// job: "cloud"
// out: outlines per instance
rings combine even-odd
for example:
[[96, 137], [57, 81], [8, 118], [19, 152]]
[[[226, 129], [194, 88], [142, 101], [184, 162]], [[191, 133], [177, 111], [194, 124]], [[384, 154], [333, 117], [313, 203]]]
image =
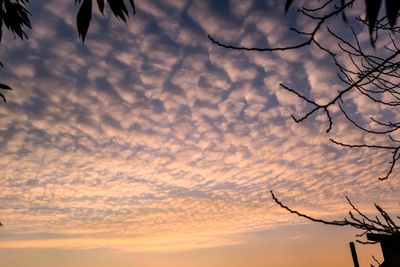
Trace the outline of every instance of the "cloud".
[[[372, 202], [379, 202], [392, 208], [399, 182], [394, 179], [377, 186], [374, 179], [386, 169], [387, 155], [364, 149], [348, 151], [330, 144], [326, 132], [327, 122], [324, 114], [319, 114], [300, 124], [294, 123], [289, 116], [306, 114], [310, 109], [308, 105], [279, 86], [280, 82], [299, 88], [319, 101], [327, 101], [338, 87], [334, 71], [328, 59], [302, 51], [290, 55], [231, 51], [210, 44], [205, 33], [243, 44], [262, 45], [275, 44], [280, 40], [297, 41], [279, 30], [286, 17], [271, 14], [255, 4], [234, 3], [224, 6], [198, 1], [177, 4], [174, 0], [161, 3], [138, 3], [138, 16], [130, 18], [128, 25], [98, 16], [94, 17], [86, 44], [80, 44], [75, 35], [73, 7], [65, 7], [67, 15], [60, 14], [58, 4], [37, 4], [34, 10], [35, 26], [29, 41], [4, 48], [6, 66], [4, 82], [15, 88], [7, 104], [0, 107], [2, 189], [0, 193], [0, 213], [5, 232], [34, 233], [42, 232], [81, 235], [78, 239], [7, 241], [0, 244], [4, 248], [9, 247], [84, 248], [110, 246], [130, 250], [182, 250], [181, 240], [189, 240], [192, 248], [237, 244], [224, 233], [237, 233], [301, 222], [282, 211], [272, 202], [269, 191], [273, 190], [288, 204], [313, 215], [328, 218], [342, 218], [349, 208], [344, 201], [345, 194], [354, 198], [365, 208]], [[334, 136], [353, 141], [363, 140], [364, 136], [355, 130], [339, 116], [335, 116]], [[361, 99], [351, 99], [350, 111], [376, 112]]]
[[111, 238], [103, 239], [99, 238], [85, 239], [79, 238], [57, 239], [42, 239], [2, 241], [0, 248], [5, 249], [62, 249], [66, 250], [77, 249], [91, 249], [106, 248], [113, 249], [125, 252], [132, 252], [139, 253], [143, 252], [147, 253], [152, 252], [177, 252], [216, 247], [237, 245], [239, 241], [224, 237], [220, 237], [213, 235], [209, 236], [205, 235], [201, 236], [193, 234], [192, 235], [180, 236], [161, 236], [143, 239], [137, 238], [118, 238], [120, 239]]

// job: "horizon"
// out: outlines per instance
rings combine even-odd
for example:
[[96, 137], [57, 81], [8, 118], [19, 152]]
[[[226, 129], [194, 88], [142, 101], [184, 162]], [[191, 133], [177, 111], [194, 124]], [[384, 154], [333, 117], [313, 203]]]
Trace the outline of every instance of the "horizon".
[[[230, 44], [263, 47], [297, 42], [299, 37], [287, 30], [291, 26], [306, 26], [293, 8], [285, 15], [284, 6], [270, 1], [136, 1], [136, 15], [130, 16], [126, 24], [112, 16], [109, 9], [103, 17], [95, 4], [91, 24], [84, 43], [79, 40], [76, 25], [77, 8], [72, 1], [55, 0], [29, 4], [32, 26], [28, 40], [13, 39], [12, 35], [4, 30], [1, 45], [2, 83], [10, 85], [14, 90], [6, 93], [7, 103], [0, 104], [0, 131], [2, 182], [0, 198], [0, 259], [9, 267], [31, 266], [88, 267], [116, 266], [179, 267], [269, 266], [280, 267], [299, 266], [353, 266], [349, 245], [361, 232], [348, 228], [328, 226], [310, 222], [284, 210], [272, 199], [270, 191], [291, 208], [314, 217], [329, 220], [343, 220], [351, 209], [345, 197], [350, 198], [359, 210], [373, 217], [376, 213], [375, 202], [395, 216], [400, 212], [398, 200], [400, 181], [396, 167], [391, 178], [381, 183], [378, 179], [387, 170], [390, 157], [382, 151], [339, 147], [328, 141], [333, 138], [355, 143], [370, 139], [349, 124], [336, 106], [332, 131], [326, 134], [327, 120], [319, 113], [300, 123], [294, 122], [290, 115], [305, 114], [310, 108], [300, 98], [282, 89], [280, 83], [301, 88], [306, 95], [313, 94], [318, 101], [329, 99], [342, 85], [333, 62], [313, 46], [287, 52], [248, 52], [225, 49], [212, 43], [207, 35]], [[355, 97], [346, 107], [352, 115], [379, 113], [383, 117], [393, 115], [366, 103], [365, 97]], [[371, 255], [383, 260], [379, 245], [357, 245], [361, 267], [375, 263]], [[357, 26], [355, 30], [363, 45], [372, 51], [367, 27]], [[344, 21], [337, 19], [330, 24], [334, 30], [344, 28]], [[334, 50], [338, 46], [324, 35], [323, 44]], [[362, 8], [356, 5], [348, 16], [352, 24], [352, 16]], [[377, 40], [376, 50], [385, 46], [387, 39]], [[353, 33], [347, 28], [342, 34], [350, 39]]]

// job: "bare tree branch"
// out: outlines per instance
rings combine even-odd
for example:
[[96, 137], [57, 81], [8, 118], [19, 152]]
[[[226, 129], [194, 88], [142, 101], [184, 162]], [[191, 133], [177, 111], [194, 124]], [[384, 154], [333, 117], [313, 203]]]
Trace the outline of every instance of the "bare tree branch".
[[[238, 50], [267, 52], [295, 50], [308, 45], [313, 45], [330, 57], [337, 70], [337, 75], [342, 84], [342, 88], [329, 100], [322, 104], [311, 96], [305, 95], [302, 90], [280, 83], [281, 88], [295, 95], [311, 107], [302, 114], [292, 114], [291, 116], [296, 123], [300, 123], [308, 119], [313, 115], [320, 112], [326, 116], [327, 126], [326, 132], [330, 132], [333, 128], [336, 117], [330, 113], [334, 106], [338, 107], [348, 122], [363, 133], [369, 135], [379, 135], [387, 137], [387, 141], [383, 144], [361, 145], [349, 145], [338, 142], [333, 143], [351, 148], [367, 147], [373, 149], [385, 149], [391, 152], [389, 167], [385, 174], [378, 179], [385, 180], [392, 175], [396, 165], [400, 158], [399, 145], [393, 143], [390, 135], [396, 133], [400, 128], [400, 121], [381, 121], [379, 112], [373, 116], [368, 115], [368, 119], [364, 119], [364, 114], [359, 114], [360, 120], [355, 119], [351, 111], [346, 108], [345, 103], [351, 102], [353, 97], [366, 97], [372, 105], [380, 106], [394, 114], [399, 114], [395, 108], [400, 107], [400, 62], [399, 57], [400, 51], [393, 34], [400, 31], [400, 27], [395, 25], [398, 14], [394, 17], [393, 11], [387, 11], [386, 16], [378, 17], [380, 5], [374, 5], [373, 1], [366, 1], [368, 20], [356, 19], [369, 27], [372, 45], [374, 45], [378, 37], [387, 36], [389, 42], [378, 51], [369, 54], [359, 39], [353, 27], [349, 25], [353, 37], [348, 39], [341, 36], [328, 27], [328, 22], [338, 14], [343, 14], [356, 1], [340, 1], [329, 0], [315, 7], [311, 8], [304, 6], [298, 9], [299, 16], [303, 16], [313, 26], [311, 31], [305, 31], [298, 29], [290, 29], [307, 40], [290, 46], [267, 47], [263, 48], [238, 46], [222, 43], [209, 35], [209, 39], [215, 44], [224, 48]], [[340, 52], [333, 52], [330, 45], [326, 47], [316, 39], [317, 34], [324, 31], [336, 40]], [[398, 6], [394, 5], [393, 9], [398, 10]]]
[[[351, 211], [348, 212], [350, 218], [345, 218], [342, 220], [336, 220], [330, 221], [322, 219], [312, 217], [306, 214], [300, 212], [289, 207], [281, 202], [275, 195], [272, 190], [270, 191], [273, 200], [282, 208], [293, 214], [306, 219], [313, 222], [320, 223], [327, 225], [341, 226], [349, 226], [358, 229], [362, 231], [362, 233], [357, 235], [359, 237], [364, 237], [367, 233], [371, 233], [386, 234], [391, 235], [400, 236], [400, 228], [386, 211], [378, 205], [374, 203], [374, 205], [379, 215], [374, 218], [371, 218], [359, 210], [351, 201], [348, 197], [346, 197], [347, 201], [351, 208]], [[360, 240], [356, 240], [359, 242], [364, 244], [372, 242]]]

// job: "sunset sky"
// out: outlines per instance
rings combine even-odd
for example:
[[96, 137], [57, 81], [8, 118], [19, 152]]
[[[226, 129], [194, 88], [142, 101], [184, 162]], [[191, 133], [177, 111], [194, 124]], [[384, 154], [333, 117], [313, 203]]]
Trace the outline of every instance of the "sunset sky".
[[[328, 219], [343, 219], [349, 210], [346, 195], [364, 212], [374, 214], [374, 201], [395, 215], [399, 215], [399, 167], [387, 181], [381, 182], [376, 178], [387, 171], [390, 155], [381, 151], [363, 149], [351, 150], [330, 144], [329, 138], [358, 143], [368, 138], [351, 126], [335, 108], [332, 133], [326, 134], [327, 122], [322, 113], [298, 125], [291, 119], [290, 114], [304, 114], [310, 107], [278, 86], [282, 83], [298, 88], [315, 99], [325, 101], [342, 88], [331, 60], [314, 47], [283, 53], [264, 53], [227, 50], [212, 44], [206, 35], [237, 45], [260, 46], [295, 43], [300, 40], [286, 29], [290, 26], [309, 27], [308, 22], [297, 16], [295, 6], [285, 17], [283, 1], [220, 1], [184, 0], [136, 1], [137, 13], [125, 24], [110, 15], [110, 9], [102, 17], [95, 6], [92, 22], [84, 45], [78, 38], [76, 27], [77, 8], [72, 0], [31, 1], [32, 25], [28, 41], [21, 41], [4, 32], [0, 50], [0, 58], [5, 67], [0, 70], [0, 82], [10, 85], [14, 90], [6, 93], [7, 104], [0, 103], [0, 220], [4, 225], [0, 230], [0, 265], [6, 267], [104, 267], [108, 266], [173, 267], [280, 267], [353, 266], [347, 242], [355, 240], [355, 230], [314, 224], [290, 214], [278, 207], [271, 198], [270, 189], [286, 204], [313, 216]], [[379, 113], [382, 108], [369, 104], [366, 98], [348, 96], [352, 114]], [[362, 267], [372, 263], [371, 255], [382, 259], [378, 246], [358, 246]], [[362, 43], [369, 44], [368, 29], [356, 25], [355, 29]], [[331, 21], [331, 29], [345, 29], [343, 21], [338, 19]], [[318, 36], [335, 50], [335, 44], [325, 32]], [[377, 44], [378, 49], [389, 41], [383, 38]], [[362, 14], [361, 7], [355, 6], [352, 12]]]

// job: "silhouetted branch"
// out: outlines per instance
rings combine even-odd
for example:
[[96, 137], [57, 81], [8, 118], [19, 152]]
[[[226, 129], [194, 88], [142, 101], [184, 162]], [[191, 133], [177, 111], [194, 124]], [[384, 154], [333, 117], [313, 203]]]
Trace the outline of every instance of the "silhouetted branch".
[[312, 13], [321, 9], [323, 9], [327, 6], [335, 2], [331, 0], [316, 9], [308, 9], [304, 8], [299, 10], [302, 14], [312, 19], [318, 21], [311, 32], [307, 32], [301, 31], [297, 29], [291, 29], [302, 35], [307, 36], [307, 40], [303, 42], [296, 44], [287, 46], [279, 47], [266, 47], [262, 48], [258, 47], [248, 47], [231, 45], [223, 43], [208, 35], [209, 40], [213, 43], [224, 48], [229, 49], [249, 51], [257, 51], [261, 52], [272, 51], [282, 51], [293, 50], [298, 49], [302, 47], [307, 46], [313, 43], [317, 43], [315, 36], [325, 22], [332, 17], [333, 17], [344, 11], [347, 8], [351, 6], [356, 0], [352, 0], [339, 7], [335, 6], [333, 11], [321, 17], [313, 16]]
[[[280, 83], [281, 88], [297, 96], [307, 104], [312, 106], [302, 114], [291, 114], [296, 123], [303, 122], [318, 112], [322, 112], [326, 116], [327, 124], [326, 133], [331, 131], [335, 120], [331, 113], [331, 107], [336, 106], [349, 122], [356, 128], [368, 135], [379, 135], [386, 136], [390, 144], [391, 136], [400, 129], [400, 121], [391, 121], [387, 122], [368, 116], [368, 121], [376, 124], [367, 124], [353, 118], [350, 111], [345, 109], [344, 101], [349, 101], [350, 94], [365, 97], [370, 100], [372, 104], [380, 105], [384, 108], [392, 110], [398, 113], [394, 108], [400, 107], [400, 63], [399, 59], [400, 49], [392, 35], [400, 31], [400, 27], [396, 26], [396, 22], [400, 5], [395, 1], [386, 1], [387, 8], [391, 8], [382, 18], [378, 17], [380, 8], [380, 1], [365, 1], [367, 19], [356, 18], [368, 27], [372, 44], [377, 40], [379, 34], [386, 33], [389, 39], [389, 43], [379, 50], [372, 53], [366, 52], [359, 40], [351, 24], [349, 26], [354, 38], [347, 39], [342, 37], [327, 26], [326, 31], [336, 40], [339, 51], [334, 53], [331, 47], [331, 41], [328, 48], [315, 38], [318, 32], [322, 31], [329, 20], [339, 14], [343, 14], [356, 1], [337, 1], [329, 0], [313, 8], [301, 7], [298, 10], [299, 15], [305, 17], [312, 26], [311, 30], [307, 32], [300, 29], [290, 29], [307, 40], [294, 45], [262, 48], [238, 46], [222, 43], [209, 35], [209, 39], [215, 44], [224, 48], [249, 51], [281, 51], [294, 50], [309, 45], [313, 45], [329, 56], [337, 69], [337, 75], [343, 86], [334, 96], [322, 104], [312, 96], [304, 95], [303, 91]], [[384, 176], [378, 179], [382, 180], [386, 179], [391, 175], [400, 157], [398, 145], [375, 144], [371, 145], [341, 145], [351, 148], [367, 147], [374, 149], [384, 149], [392, 151], [390, 167]], [[290, 8], [292, 1], [286, 1], [286, 8]]]
[[307, 219], [314, 222], [326, 224], [328, 225], [343, 226], [347, 225], [347, 223], [342, 221], [328, 221], [320, 219], [314, 218], [305, 214], [301, 213], [298, 211], [292, 209], [285, 205], [280, 201], [276, 198], [272, 190], [270, 191], [273, 199], [280, 207], [290, 212], [291, 213], [296, 214], [296, 215]]
[[[378, 266], [381, 266], [381, 264], [373, 255], [372, 257], [376, 264], [377, 262]], [[371, 267], [374, 267], [372, 264]]]
[[[351, 208], [351, 211], [348, 211], [349, 217], [342, 220], [338, 220], [330, 221], [312, 217], [306, 214], [300, 212], [289, 207], [281, 202], [275, 195], [272, 190], [270, 191], [272, 197], [276, 204], [277, 204], [282, 208], [293, 214], [311, 221], [328, 225], [341, 226], [349, 226], [358, 229], [362, 231], [362, 233], [357, 235], [359, 237], [364, 237], [368, 233], [373, 233], [394, 235], [399, 236], [400, 234], [400, 228], [385, 210], [375, 203], [374, 205], [379, 215], [374, 218], [369, 217], [362, 212], [352, 203], [350, 199], [346, 196], [347, 201]], [[368, 243], [372, 243], [367, 241], [357, 240], [357, 242], [365, 244]]]
[[390, 150], [392, 154], [392, 160], [388, 163], [390, 164], [389, 169], [386, 174], [386, 175], [382, 177], [378, 177], [379, 180], [385, 180], [389, 178], [389, 177], [392, 173], [395, 166], [395, 165], [400, 158], [400, 145], [396, 146], [385, 146], [379, 145], [359, 144], [349, 144], [340, 142], [333, 139], [328, 139], [332, 142], [337, 145], [345, 147], [354, 148], [368, 148], [379, 149]]

